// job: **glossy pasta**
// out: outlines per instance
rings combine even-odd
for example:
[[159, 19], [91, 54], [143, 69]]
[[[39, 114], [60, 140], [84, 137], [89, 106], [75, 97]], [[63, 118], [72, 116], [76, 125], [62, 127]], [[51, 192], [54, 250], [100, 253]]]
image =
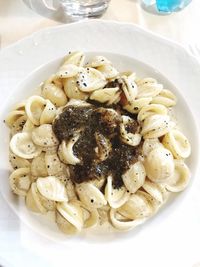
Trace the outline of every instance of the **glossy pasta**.
[[9, 160], [13, 169], [9, 178], [10, 187], [13, 193], [24, 198], [27, 208], [34, 212], [44, 214], [50, 212], [54, 214], [55, 222], [60, 230], [66, 234], [78, 234], [84, 229], [109, 224], [119, 231], [126, 231], [132, 229], [141, 224], [156, 213], [172, 194], [182, 191], [187, 187], [191, 175], [186, 160], [191, 155], [191, 148], [189, 140], [181, 131], [171, 116], [171, 107], [175, 106], [177, 100], [175, 95], [158, 81], [151, 77], [140, 78], [133, 72], [128, 71], [120, 72], [109, 59], [99, 55], [95, 56], [85, 63], [85, 54], [79, 51], [70, 53], [66, 56], [58, 70], [41, 85], [40, 95], [33, 95], [16, 105], [8, 115], [5, 121], [10, 130]]

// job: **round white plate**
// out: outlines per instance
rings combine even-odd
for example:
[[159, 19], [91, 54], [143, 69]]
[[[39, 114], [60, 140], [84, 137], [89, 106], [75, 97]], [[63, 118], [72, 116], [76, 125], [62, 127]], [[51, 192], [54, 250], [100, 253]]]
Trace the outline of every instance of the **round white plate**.
[[[130, 24], [121, 24], [112, 22], [92, 21], [56, 27], [39, 32], [3, 50], [0, 55], [1, 114], [5, 115], [12, 103], [32, 94], [36, 85], [53, 72], [58, 61], [48, 64], [27, 78], [17, 90], [16, 85], [25, 78], [32, 70], [49, 61], [60, 57], [70, 50], [79, 50], [100, 52], [105, 51], [125, 55], [136, 60], [109, 55], [114, 62], [124, 68], [124, 64], [128, 65], [141, 75], [152, 75], [160, 80], [177, 94], [179, 101], [177, 109], [177, 114], [182, 126], [192, 143], [193, 149], [193, 155], [189, 163], [192, 170], [197, 166], [198, 154], [197, 132], [191, 116], [182, 97], [186, 98], [189, 106], [197, 116], [200, 96], [197, 92], [197, 88], [200, 83], [200, 67], [197, 61], [193, 58], [181, 47]], [[82, 263], [83, 257], [88, 266], [108, 264], [134, 264], [138, 267], [143, 266], [180, 266], [184, 267], [189, 266], [198, 261], [198, 243], [200, 239], [200, 232], [199, 228], [200, 216], [195, 210], [200, 207], [200, 195], [198, 191], [200, 184], [197, 176], [192, 178], [193, 182], [190, 187], [149, 222], [131, 232], [118, 235], [114, 234], [110, 235], [90, 236], [86, 235], [74, 238], [65, 237], [65, 246], [71, 249], [66, 253], [66, 257], [72, 265], [75, 260], [77, 265]], [[22, 218], [37, 232], [47, 235], [52, 239], [63, 241], [63, 237], [52, 224], [48, 224], [44, 217], [35, 216], [26, 211], [9, 192], [5, 179], [8, 175], [6, 160], [6, 148], [8, 144], [7, 131], [4, 126], [2, 133], [1, 148], [0, 169], [2, 180], [0, 187], [4, 196]], [[161, 75], [153, 70], [156, 68], [178, 88], [180, 93]], [[55, 255], [49, 253], [43, 256], [51, 261], [55, 260]], [[60, 256], [58, 263], [63, 261], [65, 255]], [[139, 62], [150, 64], [151, 68]], [[193, 248], [191, 251], [191, 243], [193, 243]], [[183, 253], [178, 255], [179, 250]], [[51, 244], [48, 249], [51, 250]]]

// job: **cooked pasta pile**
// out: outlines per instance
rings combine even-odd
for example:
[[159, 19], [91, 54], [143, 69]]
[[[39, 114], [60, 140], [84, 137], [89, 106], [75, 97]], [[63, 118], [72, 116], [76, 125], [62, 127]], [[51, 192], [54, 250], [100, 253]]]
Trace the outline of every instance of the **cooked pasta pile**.
[[79, 232], [83, 229], [93, 227], [108, 221], [117, 230], [129, 230], [142, 223], [155, 214], [166, 201], [171, 194], [184, 190], [189, 183], [190, 175], [189, 169], [184, 161], [191, 155], [190, 143], [170, 115], [171, 108], [176, 105], [176, 98], [174, 94], [153, 78], [138, 78], [134, 72], [119, 72], [108, 59], [102, 56], [96, 56], [85, 64], [85, 55], [81, 52], [74, 52], [67, 55], [57, 72], [42, 84], [40, 95], [34, 95], [16, 105], [6, 118], [6, 123], [10, 129], [11, 136], [9, 157], [13, 170], [9, 179], [11, 188], [14, 193], [25, 198], [26, 207], [34, 212], [40, 213], [55, 212], [56, 224], [65, 234], [74, 234]]

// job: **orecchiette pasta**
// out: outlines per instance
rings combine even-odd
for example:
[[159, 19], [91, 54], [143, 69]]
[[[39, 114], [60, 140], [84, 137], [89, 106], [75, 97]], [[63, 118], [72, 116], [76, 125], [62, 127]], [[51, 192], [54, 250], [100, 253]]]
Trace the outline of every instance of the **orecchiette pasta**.
[[185, 158], [189, 157], [189, 156], [191, 152], [191, 148], [190, 144], [188, 140], [184, 135], [183, 133], [182, 133], [178, 130], [173, 129], [168, 133], [165, 135], [162, 141], [163, 145], [172, 152], [173, 156], [177, 159]]
[[128, 193], [126, 188], [124, 187], [119, 188], [121, 189], [114, 189], [113, 186], [112, 181], [112, 177], [110, 176], [108, 176], [107, 180], [107, 184], [105, 188], [105, 197], [108, 202], [110, 206], [110, 207], [114, 208], [118, 208], [124, 204], [128, 199], [130, 194]]
[[145, 139], [148, 138], [157, 138], [162, 136], [169, 132], [174, 126], [175, 125], [174, 122], [170, 121], [170, 117], [167, 115], [154, 115], [150, 116], [145, 119], [143, 124], [141, 133]]
[[146, 173], [145, 169], [142, 163], [140, 162], [138, 162], [129, 167], [131, 168], [125, 172], [122, 176], [123, 182], [125, 186], [129, 192], [134, 193], [143, 185], [145, 181]]
[[149, 179], [155, 182], [164, 182], [170, 178], [174, 173], [174, 162], [173, 157], [170, 151], [164, 148], [160, 147], [152, 150], [147, 156], [144, 165], [145, 163], [145, 167], [146, 173]]
[[86, 64], [84, 52], [76, 51], [68, 54], [56, 72], [38, 86], [37, 93], [16, 105], [8, 115], [5, 121], [10, 130], [10, 143], [9, 160], [13, 169], [9, 179], [11, 189], [16, 195], [24, 196], [27, 208], [34, 212], [52, 215], [59, 229], [66, 234], [75, 234], [87, 228], [103, 226], [121, 231], [130, 230], [143, 223], [157, 212], [170, 196], [185, 189], [190, 181], [190, 170], [184, 160], [191, 155], [191, 147], [189, 141], [180, 130], [172, 108], [176, 103], [176, 96], [169, 90], [164, 88], [160, 81], [153, 78], [138, 78], [135, 72], [117, 69], [107, 57], [97, 55], [88, 59]]
[[31, 159], [37, 156], [41, 153], [42, 149], [38, 146], [33, 143], [30, 133], [25, 132], [23, 133], [18, 133], [13, 136], [10, 142], [10, 148], [13, 153], [22, 158], [27, 159]]
[[13, 171], [9, 178], [10, 184], [10, 186], [13, 192], [18, 195], [25, 196], [26, 196], [27, 193], [31, 184], [30, 168], [20, 168], [14, 171]]

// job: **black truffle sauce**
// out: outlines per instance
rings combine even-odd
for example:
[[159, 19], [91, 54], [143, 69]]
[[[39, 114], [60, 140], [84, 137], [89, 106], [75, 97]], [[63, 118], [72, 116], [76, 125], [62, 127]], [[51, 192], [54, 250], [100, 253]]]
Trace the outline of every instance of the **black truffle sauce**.
[[[120, 140], [119, 125], [121, 121], [121, 114], [128, 113], [123, 111], [119, 105], [115, 106], [114, 110], [118, 111], [113, 113], [112, 107], [102, 107], [105, 105], [98, 105], [94, 102], [89, 106], [67, 106], [59, 116], [55, 120], [53, 124], [53, 130], [60, 143], [64, 140], [69, 141], [73, 136], [75, 132], [81, 129], [80, 133], [80, 137], [73, 147], [73, 152], [81, 161], [81, 163], [70, 167], [72, 181], [78, 183], [91, 180], [98, 179], [112, 175], [113, 179], [113, 184], [115, 188], [120, 188], [123, 184], [121, 176], [128, 169], [131, 164], [136, 162], [140, 153], [140, 146], [134, 147], [125, 144]], [[95, 149], [97, 146], [97, 142], [95, 138], [95, 132], [99, 132], [111, 141], [112, 149], [107, 158], [103, 161], [99, 162]], [[126, 131], [134, 133], [138, 129], [138, 122], [135, 120], [127, 126]], [[132, 114], [127, 114], [133, 118]]]

